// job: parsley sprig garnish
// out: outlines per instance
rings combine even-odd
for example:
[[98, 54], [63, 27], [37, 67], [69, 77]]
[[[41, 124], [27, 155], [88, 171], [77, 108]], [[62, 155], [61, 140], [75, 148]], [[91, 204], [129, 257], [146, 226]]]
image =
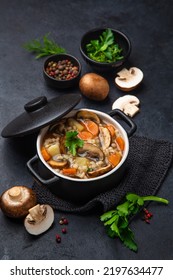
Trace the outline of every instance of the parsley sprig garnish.
[[100, 36], [99, 38], [95, 40], [91, 40], [86, 46], [87, 53], [90, 58], [96, 61], [101, 62], [107, 62], [105, 63], [113, 62], [117, 61], [123, 58], [122, 51], [122, 50], [115, 40], [114, 35], [111, 29], [106, 29]]
[[153, 201], [160, 202], [165, 204], [169, 204], [168, 200], [155, 196], [139, 196], [135, 194], [131, 193], [126, 195], [126, 199], [125, 202], [117, 206], [115, 210], [112, 210], [107, 212], [103, 214], [100, 218], [106, 228], [108, 236], [112, 238], [118, 237], [123, 243], [124, 245], [133, 251], [137, 251], [138, 247], [135, 241], [134, 235], [130, 228], [129, 227], [129, 219], [134, 215], [138, 213], [146, 201]]
[[78, 133], [77, 131], [68, 131], [67, 133], [66, 131], [65, 142], [65, 147], [67, 147], [72, 154], [74, 156], [75, 156], [77, 152], [77, 148], [82, 147], [83, 147], [84, 143], [84, 141], [77, 137]]
[[36, 57], [36, 59], [40, 58], [44, 56], [48, 56], [50, 55], [64, 53], [66, 52], [64, 48], [61, 47], [52, 40], [53, 39], [48, 38], [49, 34], [47, 34], [43, 36], [43, 39], [38, 39], [32, 40], [32, 41], [25, 44], [23, 46], [27, 51], [32, 52], [37, 54]]

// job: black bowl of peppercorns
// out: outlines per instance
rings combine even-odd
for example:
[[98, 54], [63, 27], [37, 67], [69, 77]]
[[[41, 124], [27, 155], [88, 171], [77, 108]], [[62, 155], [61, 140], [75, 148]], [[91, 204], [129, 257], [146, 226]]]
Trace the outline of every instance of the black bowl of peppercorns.
[[47, 84], [52, 87], [54, 87], [62, 89], [69, 88], [75, 86], [77, 86], [79, 82], [81, 74], [81, 65], [78, 59], [73, 56], [69, 54], [57, 54], [51, 56], [45, 61], [43, 71], [43, 75]]

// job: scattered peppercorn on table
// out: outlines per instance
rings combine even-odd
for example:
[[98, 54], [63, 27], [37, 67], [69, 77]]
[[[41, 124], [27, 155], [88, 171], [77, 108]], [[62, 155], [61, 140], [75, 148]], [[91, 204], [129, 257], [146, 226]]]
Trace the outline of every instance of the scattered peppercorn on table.
[[[78, 86], [66, 90], [51, 88], [44, 83], [42, 73], [45, 57], [36, 59], [32, 53], [28, 53], [23, 47], [24, 43], [42, 37], [46, 32], [60, 46], [70, 54], [78, 58], [82, 66], [81, 78], [85, 73], [93, 73], [94, 71], [83, 59], [79, 50], [81, 37], [87, 30], [101, 26], [111, 27], [126, 33], [131, 40], [132, 50], [126, 68], [135, 67], [142, 69], [144, 76], [140, 86], [130, 92], [140, 100], [139, 110], [133, 119], [138, 128], [136, 134], [155, 139], [173, 142], [172, 112], [173, 94], [172, 71], [173, 67], [171, 41], [172, 28], [170, 23], [173, 16], [173, 10], [170, 6], [170, 1], [164, 3], [160, 0], [153, 2], [148, 6], [145, 0], [105, 1], [96, 0], [81, 1], [63, 1], [29, 0], [23, 1], [13, 0], [8, 1], [1, 0], [0, 5], [1, 15], [0, 19], [1, 33], [0, 101], [1, 115], [0, 127], [1, 131], [8, 123], [22, 113], [24, 105], [31, 100], [40, 96], [45, 96], [49, 99], [59, 96], [80, 92]], [[106, 235], [105, 229], [99, 217], [105, 212], [100, 207], [84, 214], [59, 211], [54, 211], [54, 222], [50, 229], [36, 239], [25, 230], [23, 223], [4, 216], [0, 209], [0, 259], [19, 260], [38, 260], [42, 259], [57, 260], [85, 260], [89, 259], [98, 260], [136, 260], [173, 259], [173, 203], [173, 194], [172, 190], [173, 180], [173, 169], [170, 169], [164, 178], [156, 195], [169, 200], [169, 205], [161, 205], [152, 201], [141, 213], [134, 218], [130, 226], [135, 235], [135, 239], [138, 245], [138, 252], [135, 253], [127, 248], [117, 239], [112, 239]], [[36, 154], [36, 144], [37, 132], [28, 135], [11, 139], [0, 138], [1, 161], [0, 168], [0, 193], [14, 186], [19, 185], [32, 187], [33, 179], [26, 167], [26, 162]], [[111, 111], [113, 102], [126, 94], [115, 86], [116, 69], [111, 72], [95, 73], [105, 78], [109, 84], [109, 92], [107, 98], [101, 101], [89, 99], [84, 95], [76, 108], [88, 108], [102, 111], [107, 113]], [[61, 61], [59, 66], [52, 61], [47, 67], [46, 72], [57, 79], [67, 79], [78, 74], [78, 69], [68, 61]], [[139, 188], [141, 183], [139, 178]]]

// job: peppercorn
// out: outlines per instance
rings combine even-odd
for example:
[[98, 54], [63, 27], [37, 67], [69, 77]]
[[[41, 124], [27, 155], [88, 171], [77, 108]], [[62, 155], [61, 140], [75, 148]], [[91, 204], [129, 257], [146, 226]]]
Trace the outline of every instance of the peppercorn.
[[67, 229], [66, 228], [62, 228], [62, 233], [65, 234], [67, 233]]
[[56, 240], [58, 244], [59, 243], [61, 242], [61, 237], [58, 233], [56, 236]]
[[68, 224], [68, 220], [66, 219], [64, 219], [63, 222], [64, 225], [67, 225]]
[[144, 211], [144, 215], [143, 220], [147, 223], [149, 224], [151, 222], [149, 221], [153, 215], [151, 212], [150, 212], [145, 208], [142, 210]]
[[149, 213], [147, 214], [147, 218], [151, 218], [152, 215]]
[[148, 214], [150, 212], [145, 208], [143, 209], [146, 214]]

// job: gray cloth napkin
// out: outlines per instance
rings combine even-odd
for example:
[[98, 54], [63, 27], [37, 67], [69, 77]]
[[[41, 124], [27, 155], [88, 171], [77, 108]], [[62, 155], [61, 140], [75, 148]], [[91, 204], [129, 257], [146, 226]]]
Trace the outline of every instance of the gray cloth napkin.
[[173, 144], [167, 141], [151, 139], [144, 137], [135, 135], [129, 139], [130, 148], [129, 153], [127, 160], [127, 167], [125, 175], [121, 181], [118, 186], [106, 192], [102, 193], [98, 195], [94, 198], [83, 205], [76, 205], [68, 201], [61, 199], [49, 191], [49, 189], [44, 186], [40, 186], [35, 182], [32, 189], [36, 192], [37, 196], [38, 203], [43, 204], [47, 203], [51, 205], [54, 209], [67, 212], [76, 213], [82, 213], [96, 209], [100, 209], [105, 212], [119, 204], [127, 193], [132, 192], [142, 196], [149, 195], [155, 195], [159, 189], [163, 181], [172, 162], [173, 154]]

